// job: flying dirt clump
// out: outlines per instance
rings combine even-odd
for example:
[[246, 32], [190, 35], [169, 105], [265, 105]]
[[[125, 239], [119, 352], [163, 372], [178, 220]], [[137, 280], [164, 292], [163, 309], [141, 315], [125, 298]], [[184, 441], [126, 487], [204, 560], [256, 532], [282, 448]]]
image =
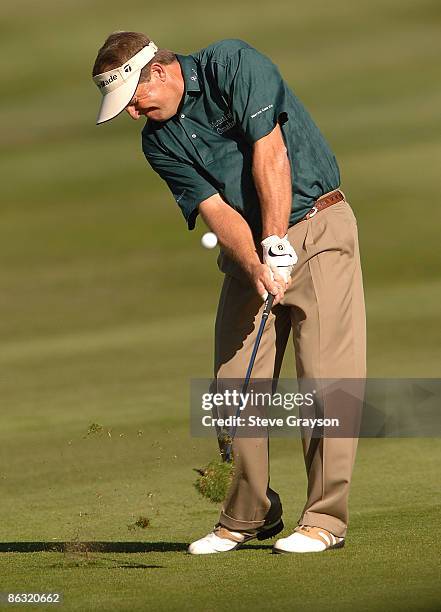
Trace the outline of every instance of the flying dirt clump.
[[211, 461], [205, 468], [194, 470], [200, 474], [193, 486], [205, 498], [214, 503], [222, 502], [225, 498], [228, 489], [232, 481], [234, 473], [234, 467], [233, 463], [227, 462], [220, 459]]
[[150, 525], [150, 519], [144, 516], [140, 516], [134, 523], [128, 525], [128, 530], [131, 531], [138, 529], [145, 529], [149, 527]]
[[103, 426], [97, 423], [92, 423], [88, 428], [87, 432], [87, 436], [93, 435], [100, 434], [103, 432]]

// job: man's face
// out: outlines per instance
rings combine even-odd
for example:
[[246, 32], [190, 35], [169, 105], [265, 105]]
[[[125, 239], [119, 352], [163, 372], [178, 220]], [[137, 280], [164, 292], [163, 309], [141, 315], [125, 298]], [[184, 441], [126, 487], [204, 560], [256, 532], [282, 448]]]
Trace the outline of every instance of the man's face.
[[[182, 98], [183, 92], [183, 83], [179, 65], [177, 66], [163, 66], [159, 64], [154, 64], [151, 69], [151, 76], [150, 80], [139, 84], [135, 93], [125, 110], [136, 121], [140, 116], [144, 116], [155, 121], [166, 121], [176, 114]], [[179, 72], [175, 69], [178, 68]]]

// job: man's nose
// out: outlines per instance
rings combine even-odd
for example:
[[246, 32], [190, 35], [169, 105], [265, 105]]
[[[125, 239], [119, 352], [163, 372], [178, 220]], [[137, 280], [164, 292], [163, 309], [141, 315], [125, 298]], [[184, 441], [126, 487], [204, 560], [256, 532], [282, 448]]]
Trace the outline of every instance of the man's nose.
[[132, 119], [137, 120], [139, 119], [139, 112], [131, 105], [129, 106], [127, 106], [125, 110], [129, 114]]

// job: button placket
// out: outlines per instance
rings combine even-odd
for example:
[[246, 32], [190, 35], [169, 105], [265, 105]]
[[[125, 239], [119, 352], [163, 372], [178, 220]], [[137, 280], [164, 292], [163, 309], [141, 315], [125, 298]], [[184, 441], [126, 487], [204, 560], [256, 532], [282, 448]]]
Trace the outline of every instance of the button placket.
[[193, 121], [191, 117], [184, 111], [180, 113], [178, 123], [183, 131], [191, 142], [194, 150], [198, 157], [202, 162], [204, 164], [212, 162], [212, 157], [210, 149], [204, 142], [204, 139], [194, 130], [197, 129], [197, 122]]

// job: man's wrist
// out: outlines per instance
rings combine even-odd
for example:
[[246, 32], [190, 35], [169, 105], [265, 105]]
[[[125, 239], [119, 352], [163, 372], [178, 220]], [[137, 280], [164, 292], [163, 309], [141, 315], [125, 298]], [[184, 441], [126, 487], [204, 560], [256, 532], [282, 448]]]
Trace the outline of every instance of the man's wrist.
[[243, 248], [234, 249], [224, 244], [222, 248], [225, 254], [239, 265], [248, 276], [252, 277], [256, 268], [262, 264], [261, 260], [257, 251], [248, 248], [244, 249], [245, 244], [239, 246]]
[[262, 232], [261, 237], [262, 241], [271, 236], [277, 236], [280, 238], [286, 237], [288, 229], [288, 225], [283, 224], [281, 225], [273, 226], [264, 228]]
[[262, 263], [258, 256], [256, 251], [255, 256], [256, 257], [251, 257], [242, 262], [242, 266], [244, 270], [248, 275], [249, 277], [253, 277], [254, 274], [257, 268], [262, 265]]

